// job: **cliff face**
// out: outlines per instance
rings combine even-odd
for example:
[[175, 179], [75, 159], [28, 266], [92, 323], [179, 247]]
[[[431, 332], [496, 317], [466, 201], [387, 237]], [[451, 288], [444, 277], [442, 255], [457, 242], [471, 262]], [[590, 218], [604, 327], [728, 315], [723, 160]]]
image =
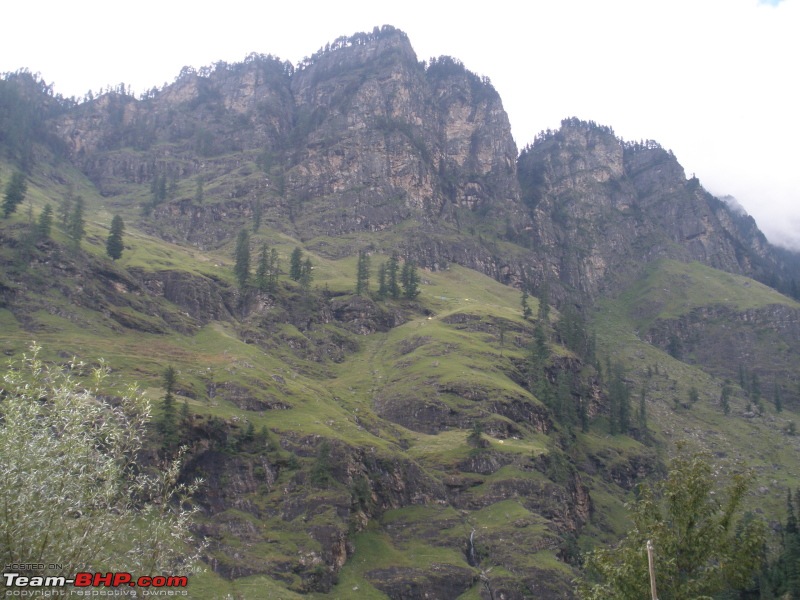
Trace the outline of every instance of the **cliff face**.
[[[519, 206], [515, 167], [516, 149], [501, 99], [488, 81], [477, 77], [453, 59], [441, 58], [427, 67], [418, 61], [405, 33], [386, 26], [383, 30], [341, 39], [296, 69], [271, 57], [255, 56], [238, 65], [220, 64], [197, 73], [186, 68], [174, 83], [139, 100], [113, 92], [86, 104], [61, 119], [57, 127], [79, 165], [106, 194], [122, 193], [122, 183], [144, 185], [163, 175], [176, 181], [200, 177], [209, 184], [209, 197], [245, 199], [248, 204], [258, 201], [274, 224], [303, 239], [348, 233], [381, 231], [410, 219], [422, 227], [456, 227], [488, 216], [491, 229], [501, 220], [520, 224], [526, 219]], [[261, 172], [241, 172], [242, 165], [256, 163]], [[169, 220], [174, 211], [156, 212]], [[189, 241], [208, 243], [206, 236], [193, 240]]]
[[[655, 143], [625, 144], [610, 129], [569, 118], [558, 131], [545, 134], [518, 157], [501, 99], [490, 83], [447, 56], [420, 64], [405, 33], [390, 27], [338, 40], [295, 67], [269, 56], [252, 56], [242, 63], [199, 70], [185, 69], [172, 84], [139, 100], [114, 92], [77, 107], [60, 118], [57, 128], [78, 164], [106, 196], [143, 196], [142, 187], [169, 180], [173, 192], [145, 207], [153, 216], [143, 225], [167, 240], [211, 248], [224, 244], [258, 214], [267, 225], [304, 241], [311, 249], [335, 257], [349, 255], [367, 243], [385, 251], [397, 250], [435, 270], [454, 262], [477, 269], [504, 282], [538, 289], [546, 282], [558, 302], [569, 291], [590, 299], [630, 281], [646, 262], [662, 257], [699, 261], [720, 269], [765, 279], [779, 267], [773, 252], [753, 222], [738, 216], [686, 175], [674, 156]], [[319, 240], [347, 235], [353, 243], [335, 246]], [[205, 200], [197, 198], [196, 186], [205, 185]]]
[[531, 234], [551, 277], [591, 296], [616, 288], [640, 272], [645, 264], [659, 258], [671, 258], [683, 261], [695, 260], [727, 272], [758, 276], [778, 266], [772, 251], [762, 234], [731, 212], [726, 205], [703, 190], [696, 178], [687, 179], [683, 169], [674, 156], [654, 142], [627, 144], [616, 138], [610, 129], [574, 119], [564, 120], [560, 130], [543, 135], [535, 144], [522, 152], [518, 162], [523, 201], [530, 209], [534, 224]]

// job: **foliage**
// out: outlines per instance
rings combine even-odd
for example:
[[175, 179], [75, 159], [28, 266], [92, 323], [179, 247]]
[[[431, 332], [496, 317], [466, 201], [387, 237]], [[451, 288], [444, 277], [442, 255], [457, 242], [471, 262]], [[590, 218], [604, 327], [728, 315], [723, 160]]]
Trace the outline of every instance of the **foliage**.
[[51, 205], [47, 204], [39, 216], [36, 229], [36, 237], [41, 240], [49, 238], [51, 233], [53, 221], [53, 210]]
[[663, 600], [708, 599], [723, 591], [740, 589], [747, 585], [761, 563], [766, 530], [763, 521], [741, 514], [743, 497], [752, 480], [751, 473], [733, 473], [724, 491], [716, 489], [715, 470], [706, 453], [690, 453], [681, 447], [678, 454], [671, 462], [668, 477], [657, 484], [640, 486], [637, 500], [628, 506], [633, 524], [625, 539], [615, 548], [594, 550], [585, 556], [585, 576], [578, 584], [579, 596], [585, 600], [638, 600], [651, 597], [646, 546], [649, 539], [655, 547], [655, 573], [659, 598]]
[[16, 171], [6, 185], [3, 206], [4, 217], [8, 218], [12, 213], [16, 211], [18, 205], [23, 202], [27, 191], [27, 183], [23, 173]]
[[329, 442], [325, 439], [319, 446], [316, 459], [310, 473], [310, 478], [311, 482], [314, 486], [322, 488], [326, 487], [333, 482], [331, 459], [330, 457], [331, 449]]
[[173, 447], [177, 442], [178, 437], [177, 430], [174, 391], [176, 383], [176, 372], [173, 366], [169, 365], [166, 369], [163, 378], [163, 388], [165, 393], [162, 403], [162, 407], [161, 416], [158, 427], [160, 433], [162, 437], [162, 447], [166, 449]]
[[235, 258], [234, 273], [240, 288], [245, 288], [248, 282], [250, 269], [250, 258], [249, 233], [243, 229], [239, 233], [237, 239], [234, 258]]
[[386, 298], [388, 294], [387, 274], [386, 263], [382, 262], [379, 266], [378, 273], [378, 286], [377, 297], [382, 300]]
[[529, 297], [527, 290], [523, 288], [521, 299], [521, 304], [522, 314], [524, 319], [529, 320], [532, 316], [532, 309], [531, 309], [528, 301]]
[[386, 270], [387, 286], [388, 295], [393, 299], [397, 299], [400, 297], [399, 274], [399, 257], [396, 252], [392, 254], [387, 262]]
[[76, 246], [79, 245], [85, 234], [84, 201], [82, 197], [78, 196], [74, 199], [74, 206], [73, 206], [66, 225], [67, 234]]
[[[134, 387], [110, 403], [99, 392], [108, 371], [102, 361], [95, 369], [74, 361], [64, 367], [45, 364], [40, 358], [40, 348], [34, 344], [19, 363], [12, 364], [3, 376], [0, 406], [0, 503], [5, 513], [0, 521], [0, 552], [4, 563], [63, 564], [66, 576], [77, 570], [98, 571], [125, 570], [157, 572], [186, 569], [198, 558], [200, 550], [188, 557], [183, 551], [191, 541], [188, 528], [194, 511], [184, 508], [184, 501], [197, 489], [198, 481], [190, 485], [178, 484], [180, 457], [152, 476], [135, 468], [150, 413], [149, 403]], [[90, 375], [85, 387], [79, 383], [79, 376], [88, 371]], [[47, 576], [60, 574], [48, 569]]]
[[308, 291], [310, 287], [311, 283], [313, 279], [313, 266], [310, 257], [306, 257], [306, 258], [302, 264], [301, 269], [299, 281], [303, 290]]
[[266, 242], [262, 244], [259, 255], [256, 272], [256, 285], [260, 292], [274, 292], [277, 286], [279, 270], [279, 260], [276, 248], [268, 249]]
[[370, 257], [364, 250], [360, 250], [358, 254], [356, 281], [356, 294], [360, 296], [368, 293], [369, 288], [370, 268]]
[[124, 246], [122, 237], [124, 232], [124, 221], [119, 215], [115, 215], [112, 220], [109, 234], [106, 243], [106, 251], [109, 257], [110, 257], [114, 260], [121, 258]]
[[290, 257], [290, 266], [289, 275], [292, 280], [299, 281], [302, 275], [303, 259], [303, 253], [300, 247], [295, 247]]
[[409, 260], [405, 261], [401, 273], [401, 284], [403, 291], [403, 296], [408, 299], [414, 299], [420, 294], [419, 285], [419, 277], [415, 263]]

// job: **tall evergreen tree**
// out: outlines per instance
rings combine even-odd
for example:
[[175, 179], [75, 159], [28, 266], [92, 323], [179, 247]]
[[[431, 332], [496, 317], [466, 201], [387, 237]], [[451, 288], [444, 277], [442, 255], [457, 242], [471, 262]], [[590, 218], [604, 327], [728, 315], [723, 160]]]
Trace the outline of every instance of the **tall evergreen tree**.
[[726, 379], [723, 384], [721, 391], [720, 398], [720, 405], [722, 409], [724, 414], [727, 415], [730, 413], [730, 398], [732, 391], [731, 392], [730, 380]]
[[306, 257], [306, 258], [302, 265], [301, 269], [301, 273], [299, 281], [303, 290], [307, 292], [309, 290], [311, 283], [313, 279], [313, 266], [310, 257]]
[[292, 280], [299, 281], [303, 273], [303, 253], [300, 247], [295, 247], [290, 257], [290, 266], [289, 275]]
[[78, 246], [83, 238], [85, 234], [84, 200], [81, 196], [77, 196], [75, 199], [74, 205], [67, 224], [67, 233], [75, 245]]
[[401, 292], [399, 282], [399, 256], [395, 251], [390, 257], [387, 263], [386, 272], [388, 293], [391, 298], [395, 300], [399, 298]]
[[259, 254], [256, 271], [256, 286], [258, 290], [264, 292], [268, 291], [269, 263], [269, 257], [268, 248], [266, 243], [262, 243]]
[[16, 171], [6, 185], [3, 206], [4, 217], [8, 218], [24, 200], [27, 190], [27, 184], [25, 176], [22, 172]]
[[356, 281], [356, 295], [362, 296], [368, 293], [369, 289], [370, 267], [370, 257], [364, 250], [360, 250], [358, 255]]
[[549, 313], [550, 309], [549, 302], [549, 284], [545, 281], [542, 286], [539, 293], [539, 298], [538, 319], [542, 321], [546, 324], [549, 322]]
[[235, 252], [235, 258], [234, 273], [240, 288], [245, 288], [248, 282], [250, 273], [250, 240], [248, 230], [242, 229], [238, 234]]
[[177, 376], [174, 366], [169, 365], [165, 371], [163, 377], [163, 389], [165, 394], [162, 403], [162, 411], [161, 418], [159, 422], [159, 431], [162, 436], [162, 447], [168, 448], [174, 445], [177, 440], [177, 413], [175, 405], [174, 392]]
[[123, 241], [124, 225], [123, 219], [119, 215], [115, 215], [112, 220], [109, 234], [106, 243], [106, 249], [108, 256], [115, 260], [121, 258], [124, 247]]
[[528, 301], [529, 299], [529, 295], [526, 288], [523, 287], [521, 298], [521, 306], [522, 310], [523, 318], [527, 320], [531, 318], [532, 314], [532, 309], [531, 309]]
[[416, 266], [414, 262], [408, 259], [404, 264], [401, 273], [401, 283], [403, 290], [403, 296], [408, 299], [415, 299], [419, 294], [419, 278]]
[[53, 220], [53, 210], [50, 204], [47, 203], [39, 217], [37, 224], [36, 233], [37, 238], [41, 239], [45, 239], [49, 238], [51, 233]]
[[270, 251], [269, 264], [268, 287], [268, 291], [274, 292], [277, 288], [278, 279], [280, 272], [280, 265], [278, 252], [274, 247]]
[[377, 294], [378, 298], [382, 300], [386, 298], [388, 294], [387, 275], [385, 262], [382, 262], [379, 267], [378, 272], [378, 290]]

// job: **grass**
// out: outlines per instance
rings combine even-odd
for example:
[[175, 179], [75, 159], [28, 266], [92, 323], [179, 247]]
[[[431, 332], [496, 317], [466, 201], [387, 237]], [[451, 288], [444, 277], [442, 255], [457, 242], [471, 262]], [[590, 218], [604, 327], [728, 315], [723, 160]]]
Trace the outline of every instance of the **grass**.
[[[559, 485], [535, 468], [536, 459], [554, 448], [552, 438], [515, 423], [519, 435], [505, 438], [482, 434], [489, 448], [477, 451], [466, 443], [472, 422], [508, 422], [487, 407], [517, 401], [539, 408], [541, 403], [520, 385], [515, 365], [526, 357], [532, 326], [521, 317], [520, 292], [466, 268], [452, 265], [440, 272], [421, 271], [421, 293], [417, 302], [387, 301], [380, 306], [406, 321], [388, 331], [358, 337], [334, 323], [314, 323], [309, 329], [286, 322], [213, 322], [174, 332], [166, 321], [189, 322], [182, 309], [154, 296], [147, 305], [131, 291], [118, 292], [128, 303], [96, 310], [69, 301], [84, 283], [74, 278], [13, 311], [0, 307], [0, 350], [16, 356], [35, 338], [50, 359], [63, 362], [74, 354], [88, 362], [104, 356], [110, 366], [112, 390], [137, 380], [154, 403], [162, 398], [161, 375], [168, 364], [177, 368], [179, 403], [185, 399], [199, 422], [222, 418], [236, 433], [246, 420], [268, 430], [280, 447], [260, 456], [240, 456], [239, 460], [282, 464], [294, 456], [297, 465], [283, 467], [272, 487], [264, 485], [237, 500], [256, 507], [261, 516], [236, 508], [219, 513], [205, 523], [222, 527], [221, 542], [241, 553], [243, 561], [296, 561], [300, 552], [321, 552], [320, 543], [309, 539], [308, 527], [350, 528], [354, 549], [330, 594], [310, 594], [311, 598], [386, 598], [367, 579], [371, 570], [399, 566], [424, 570], [433, 562], [468, 568], [464, 548], [471, 530], [491, 552], [482, 569], [498, 556], [492, 574], [513, 579], [526, 569], [550, 570], [568, 579], [573, 573], [554, 556], [559, 524], [536, 511], [534, 504], [556, 500], [525, 496], [524, 490], [559, 491]], [[748, 505], [772, 517], [783, 514], [786, 488], [800, 486], [796, 465], [800, 438], [775, 437], [788, 420], [800, 421], [793, 406], [778, 415], [768, 407], [765, 417], [743, 418], [746, 400], [738, 389], [728, 417], [717, 406], [721, 380], [648, 344], [637, 335], [658, 320], [679, 318], [697, 308], [719, 304], [738, 311], [778, 304], [797, 307], [796, 303], [751, 280], [692, 263], [661, 261], [614, 301], [601, 302], [595, 318], [599, 357], [611, 356], [625, 365], [635, 404], [642, 385], [647, 387], [647, 409], [656, 449], [648, 449], [627, 436], [606, 436], [603, 416], [596, 419], [589, 434], [577, 434], [570, 453], [580, 465], [600, 460], [599, 470], [623, 466], [639, 456], [655, 462], [680, 439], [708, 449], [721, 459], [746, 462], [756, 473], [756, 491]], [[87, 201], [91, 216], [82, 249], [95, 263], [120, 272], [173, 270], [219, 282], [233, 297], [232, 242], [208, 251], [166, 243], [136, 228], [134, 209], [102, 199], [76, 171], [67, 178]], [[359, 475], [363, 456], [376, 456], [376, 463], [413, 462], [431, 481], [465, 485], [457, 505], [440, 505], [446, 493], [412, 496], [414, 504], [377, 513], [364, 530], [335, 512], [351, 502], [346, 479], [325, 490], [313, 490], [303, 479], [315, 462], [314, 449], [322, 437], [349, 452], [342, 472]], [[397, 232], [309, 240], [302, 246], [314, 264], [314, 286], [345, 298], [355, 290], [356, 250], [368, 244], [387, 248]], [[611, 541], [628, 527], [623, 502], [631, 496], [599, 473], [583, 473], [596, 509], [579, 542], [584, 549], [598, 540]], [[294, 573], [283, 583], [262, 575], [227, 581], [208, 570], [195, 578], [189, 591], [202, 590], [202, 597], [295, 598], [300, 576]], [[381, 419], [378, 404], [389, 397], [406, 414], [435, 399], [452, 419], [436, 436]], [[107, 225], [116, 210], [127, 210], [126, 250], [115, 266], [106, 260], [104, 247]], [[55, 206], [64, 187], [37, 173], [29, 189], [35, 215], [49, 201]], [[297, 240], [266, 225], [252, 238], [255, 250], [263, 240], [279, 250], [284, 271]], [[482, 452], [502, 459], [504, 466], [486, 475], [457, 472], [457, 466]], [[284, 410], [248, 410], [236, 404], [231, 388], [252, 398], [279, 401]], [[348, 346], [338, 362], [313, 354], [319, 345], [335, 338]], [[291, 520], [280, 515], [303, 495], [311, 508]], [[674, 398], [687, 398], [690, 388], [698, 389], [701, 401], [688, 409], [674, 407]], [[122, 328], [112, 316], [128, 319], [161, 334]], [[130, 186], [126, 200], [147, 198], [144, 186]], [[5, 227], [26, 223], [23, 206]], [[373, 274], [387, 255], [372, 254]], [[298, 287], [282, 278], [287, 299]], [[29, 277], [47, 280], [47, 271], [32, 269]], [[241, 531], [256, 532], [257, 542], [248, 541]], [[461, 598], [478, 598], [478, 585]], [[531, 296], [529, 304], [535, 315], [539, 302]], [[2, 260], [9, 259], [11, 249], [0, 249]], [[101, 289], [82, 288], [102, 299]], [[245, 343], [243, 334], [254, 334], [255, 343]], [[64, 245], [64, 235], [56, 230], [53, 237]], [[210, 195], [217, 184], [209, 182], [205, 191]], [[555, 354], [570, 354], [553, 344]], [[194, 191], [185, 183], [181, 195]], [[500, 324], [507, 333], [500, 343]], [[647, 374], [657, 364], [659, 374]]]

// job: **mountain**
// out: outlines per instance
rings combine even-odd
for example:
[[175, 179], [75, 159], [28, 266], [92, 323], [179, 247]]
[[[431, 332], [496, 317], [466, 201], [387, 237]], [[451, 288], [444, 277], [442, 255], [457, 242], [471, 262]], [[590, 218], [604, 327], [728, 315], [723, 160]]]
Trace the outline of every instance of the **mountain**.
[[[791, 435], [800, 405], [800, 305], [797, 301], [798, 256], [772, 247], [751, 219], [705, 191], [697, 178], [687, 178], [676, 157], [654, 142], [625, 143], [609, 128], [571, 117], [518, 153], [501, 99], [490, 83], [448, 56], [420, 63], [405, 33], [389, 26], [337, 40], [297, 66], [271, 56], [251, 55], [242, 63], [183, 70], [173, 83], [134, 99], [123, 87], [79, 103], [65, 100], [27, 72], [0, 80], [0, 180], [24, 170], [30, 203], [0, 223], [0, 320], [4, 353], [17, 357], [35, 337], [53, 360], [105, 358], [113, 370], [113, 388], [138, 380], [156, 403], [164, 367], [177, 368], [177, 394], [187, 408], [178, 430], [190, 449], [183, 476], [204, 476], [196, 532], [209, 542], [208, 570], [192, 583], [197, 596], [280, 597], [359, 595], [371, 598], [570, 598], [580, 551], [625, 533], [624, 505], [637, 483], [661, 474], [665, 457], [681, 439], [754, 466], [758, 484], [749, 504], [774, 521], [781, 520], [787, 490], [797, 486], [798, 438]], [[379, 292], [377, 270], [392, 267], [418, 270], [420, 295]], [[243, 286], [233, 274], [234, 241], [243, 229], [250, 233], [251, 280]], [[271, 285], [258, 285], [255, 266], [263, 245], [276, 252], [282, 274]], [[86, 235], [77, 247], [60, 217], [82, 197], [86, 206]], [[112, 262], [104, 248], [112, 216], [119, 213], [127, 224], [122, 257]], [[36, 236], [33, 222], [49, 202], [58, 216], [51, 236]], [[358, 253], [371, 260], [370, 293], [355, 294]], [[307, 279], [286, 277], [295, 248], [312, 262]], [[167, 451], [154, 428], [146, 463]], [[730, 411], [719, 402], [723, 387], [729, 391]]]

